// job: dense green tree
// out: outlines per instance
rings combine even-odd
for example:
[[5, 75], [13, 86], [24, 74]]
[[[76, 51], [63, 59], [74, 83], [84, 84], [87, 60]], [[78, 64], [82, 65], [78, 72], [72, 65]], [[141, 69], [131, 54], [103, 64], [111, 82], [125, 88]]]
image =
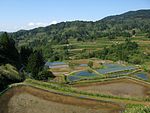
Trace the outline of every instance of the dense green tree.
[[96, 53], [100, 55], [98, 56], [102, 59], [107, 59], [115, 61], [120, 60], [125, 61], [129, 61], [130, 58], [128, 58], [134, 55], [134, 54], [138, 54], [139, 52], [139, 48], [137, 43], [136, 42], [132, 42], [130, 38], [127, 38], [124, 43], [112, 45], [112, 46], [105, 48], [98, 53]]
[[48, 44], [47, 45], [44, 49], [43, 47], [42, 50], [44, 54], [43, 54], [45, 59], [51, 59], [54, 53], [54, 51], [50, 43]]
[[47, 80], [55, 78], [55, 77], [52, 72], [47, 70], [48, 69], [43, 69], [41, 72], [40, 71], [36, 77], [36, 79], [41, 80], [47, 81]]
[[24, 64], [26, 66], [27, 65], [29, 56], [33, 53], [33, 49], [26, 47], [21, 47], [20, 53], [22, 64]]
[[129, 57], [129, 63], [136, 64], [142, 64], [143, 63], [143, 59], [142, 59], [140, 54], [135, 54]]
[[107, 56], [109, 52], [109, 49], [105, 47], [104, 46], [103, 50], [100, 51], [100, 55], [99, 55], [101, 59], [106, 59]]
[[20, 59], [20, 55], [19, 55], [18, 51], [15, 46], [15, 41], [11, 38], [9, 37], [7, 33], [3, 33], [0, 37], [0, 64], [5, 64], [9, 63], [17, 67], [18, 68], [20, 68], [21, 63]]
[[49, 60], [54, 61], [58, 61], [64, 58], [62, 57], [61, 57], [59, 52], [55, 51], [54, 50], [52, 57], [51, 55], [51, 59]]
[[147, 36], [150, 40], [150, 33], [148, 33]]
[[93, 63], [94, 62], [90, 61], [89, 60], [88, 65], [91, 69], [93, 67]]
[[43, 70], [44, 64], [45, 64], [44, 59], [42, 53], [43, 52], [38, 51], [34, 51], [34, 53], [32, 53], [29, 57], [27, 66], [27, 70], [31, 73], [31, 75], [34, 79], [38, 79], [38, 73]]
[[128, 32], [123, 32], [122, 31], [121, 36], [126, 37], [131, 37], [131, 34]]
[[69, 59], [69, 45], [65, 46], [63, 48], [63, 60], [65, 60]]
[[137, 33], [136, 32], [135, 30], [132, 30], [132, 34], [133, 36]]

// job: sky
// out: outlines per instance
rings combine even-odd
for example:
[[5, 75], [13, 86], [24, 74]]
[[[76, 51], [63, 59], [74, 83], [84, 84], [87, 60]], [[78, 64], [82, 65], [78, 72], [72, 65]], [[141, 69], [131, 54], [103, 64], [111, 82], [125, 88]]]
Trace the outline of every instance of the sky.
[[43, 27], [49, 25], [58, 23], [64, 21], [84, 20], [85, 21], [94, 21], [99, 20], [107, 16], [120, 14], [129, 11], [133, 11], [143, 9], [150, 9], [150, 0], [0, 0], [0, 13], [1, 11], [0, 18], [0, 31], [14, 32], [23, 29], [27, 29], [25, 30], [32, 29], [38, 27]]

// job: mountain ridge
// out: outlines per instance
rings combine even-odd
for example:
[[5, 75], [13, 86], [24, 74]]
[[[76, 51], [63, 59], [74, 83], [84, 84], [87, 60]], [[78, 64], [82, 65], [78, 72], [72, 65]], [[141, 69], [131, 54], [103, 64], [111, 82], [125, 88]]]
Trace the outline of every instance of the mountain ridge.
[[50, 42], [60, 44], [64, 44], [68, 43], [67, 39], [73, 38], [77, 39], [79, 41], [93, 40], [94, 39], [104, 37], [108, 37], [112, 39], [116, 37], [121, 37], [119, 36], [127, 37], [131, 35], [132, 35], [132, 31], [135, 30], [137, 34], [138, 33], [149, 33], [150, 29], [150, 9], [147, 9], [145, 10], [129, 11], [125, 13], [119, 15], [109, 16], [97, 21], [80, 21], [78, 20], [74, 21], [62, 22], [55, 24], [49, 26], [36, 28], [31, 30], [21, 30], [17, 32], [11, 33], [10, 34], [13, 38], [20, 41], [21, 40], [26, 40], [26, 41], [31, 44], [27, 44], [32, 46], [38, 44], [42, 39], [42, 41], [45, 46], [46, 42]]
[[[139, 9], [141, 10], [138, 10], [134, 11], [136, 10], [126, 12], [121, 14], [113, 15], [107, 16], [99, 20], [93, 21], [88, 21], [78, 20], [70, 21], [66, 21], [62, 22], [64, 21], [54, 24], [45, 26], [46, 27], [39, 27], [27, 30], [23, 29], [16, 31], [17, 32], [30, 31], [40, 28], [43, 28], [55, 25], [63, 23], [72, 22], [77, 22], [75, 21], [84, 22], [88, 22], [86, 23], [91, 22], [95, 23], [95, 22], [104, 20], [115, 16], [119, 16], [128, 14], [132, 14], [138, 12], [146, 12], [144, 11], [148, 12], [147, 11], [150, 13], [150, 9]], [[150, 19], [150, 15], [149, 15], [148, 19]], [[16, 32], [11, 32], [14, 33]], [[4, 32], [4, 31], [3, 30], [3, 32]]]

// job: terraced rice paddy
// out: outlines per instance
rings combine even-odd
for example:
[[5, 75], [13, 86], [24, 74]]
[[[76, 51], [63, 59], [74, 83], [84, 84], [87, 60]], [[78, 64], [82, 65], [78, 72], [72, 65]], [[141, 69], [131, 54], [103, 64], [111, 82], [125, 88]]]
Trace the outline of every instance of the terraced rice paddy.
[[114, 64], [106, 64], [108, 65], [103, 65], [107, 67], [103, 69], [98, 69], [97, 72], [99, 72], [101, 74], [106, 74], [113, 73], [116, 72], [114, 73], [118, 72], [125, 71], [129, 70], [127, 71], [131, 70], [135, 70], [136, 68], [132, 66], [125, 66]]
[[50, 68], [65, 68], [69, 66], [64, 62], [47, 62], [44, 64]]
[[150, 97], [150, 85], [146, 83], [138, 82], [140, 81], [129, 79], [125, 79], [126, 78], [122, 79], [117, 79], [110, 81], [101, 82], [85, 84], [80, 85], [76, 85], [74, 86], [80, 90], [92, 93], [96, 93], [110, 95], [124, 97], [140, 97], [138, 98]]
[[[71, 63], [77, 65], [75, 66], [85, 67], [89, 66], [87, 65], [89, 61], [92, 61], [93, 63], [93, 67], [98, 68], [99, 68], [101, 62], [103, 62], [103, 60], [95, 59], [82, 59], [78, 60], [72, 60], [70, 61]], [[105, 61], [108, 62], [110, 61]]]
[[98, 78], [102, 77], [106, 77], [104, 76], [110, 77], [114, 77], [124, 75], [128, 75], [132, 73], [132, 72], [136, 70], [136, 67], [130, 66], [125, 66], [117, 64], [103, 64], [103, 67], [105, 68], [96, 69], [98, 70], [93, 70], [93, 72], [83, 71], [78, 72], [73, 74], [74, 75], [68, 76], [68, 80], [72, 82], [72, 81], [76, 81], [86, 79], [91, 79], [95, 77], [100, 77]]
[[19, 86], [15, 87], [6, 92], [5, 94], [0, 97], [0, 105], [1, 105], [0, 109], [0, 113], [120, 113], [121, 110], [122, 112], [122, 108], [117, 104], [111, 102], [107, 102], [89, 99], [85, 99], [77, 97], [70, 96], [58, 94], [43, 90], [35, 88], [28, 86]]
[[80, 64], [79, 66], [83, 67], [87, 67], [89, 65], [85, 64]]
[[71, 81], [75, 81], [89, 78], [99, 76], [97, 75], [93, 72], [85, 71], [81, 71], [79, 72], [78, 72], [71, 76], [68, 76], [68, 80]]
[[137, 73], [133, 75], [144, 80], [148, 80], [149, 78], [147, 74], [143, 72], [139, 72], [141, 73]]
[[57, 77], [59, 77], [64, 74], [68, 74], [70, 71], [68, 64], [67, 64], [64, 62], [46, 62], [45, 65], [46, 66], [50, 68], [50, 72], [51, 70], [53, 74]]

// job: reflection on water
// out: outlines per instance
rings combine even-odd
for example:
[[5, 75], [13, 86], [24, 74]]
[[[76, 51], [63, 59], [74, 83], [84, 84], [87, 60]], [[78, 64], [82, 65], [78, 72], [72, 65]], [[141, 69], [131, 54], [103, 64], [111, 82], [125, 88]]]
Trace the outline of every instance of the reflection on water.
[[75, 81], [83, 79], [92, 77], [97, 76], [95, 73], [87, 71], [82, 71], [78, 72], [71, 76], [68, 76], [68, 80], [71, 81]]
[[134, 75], [142, 79], [147, 80], [148, 80], [148, 77], [146, 73], [143, 72], [139, 73], [138, 73]]
[[47, 62], [46, 61], [45, 66], [48, 66], [50, 68], [65, 68], [69, 66], [65, 63], [63, 62]]

